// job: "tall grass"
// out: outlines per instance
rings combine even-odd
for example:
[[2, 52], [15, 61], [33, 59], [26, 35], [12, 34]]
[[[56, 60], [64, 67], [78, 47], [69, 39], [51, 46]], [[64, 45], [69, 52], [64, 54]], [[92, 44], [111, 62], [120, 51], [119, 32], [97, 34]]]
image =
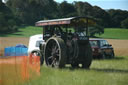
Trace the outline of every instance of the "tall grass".
[[[93, 60], [92, 64], [89, 70], [82, 69], [80, 68], [74, 69], [69, 65], [68, 65], [64, 68], [63, 69], [59, 69], [47, 67], [44, 64], [41, 68], [41, 71], [40, 76], [36, 76], [36, 75], [32, 73], [29, 80], [26, 80], [22, 79], [23, 77], [21, 74], [23, 69], [21, 69], [22, 64], [15, 65], [13, 64], [2, 64], [2, 67], [0, 64], [0, 73], [2, 73], [0, 76], [0, 81], [1, 79], [3, 83], [0, 82], [0, 85], [127, 85], [128, 83], [128, 56], [126, 57], [116, 57], [115, 59], [107, 60]], [[16, 68], [17, 66], [17, 70]], [[29, 74], [31, 74], [30, 72]]]
[[35, 80], [31, 80], [31, 81], [24, 84], [25, 85], [127, 85], [128, 83], [128, 57], [116, 57], [115, 59], [109, 60], [93, 60], [90, 70], [80, 69], [73, 69], [69, 67], [67, 67], [63, 69], [59, 69], [49, 68], [45, 66], [42, 66], [41, 69], [41, 73], [40, 77], [39, 77]]

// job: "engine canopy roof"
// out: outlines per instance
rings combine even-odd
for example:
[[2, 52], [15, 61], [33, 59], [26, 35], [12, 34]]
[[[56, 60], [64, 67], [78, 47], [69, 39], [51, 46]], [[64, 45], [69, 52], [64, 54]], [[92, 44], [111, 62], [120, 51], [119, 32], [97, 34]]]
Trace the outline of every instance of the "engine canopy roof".
[[54, 26], [58, 25], [63, 26], [67, 25], [70, 26], [86, 26], [84, 25], [89, 26], [91, 26], [96, 24], [96, 22], [93, 18], [87, 17], [71, 17], [69, 18], [58, 19], [48, 20], [42, 20], [35, 23], [36, 26]]

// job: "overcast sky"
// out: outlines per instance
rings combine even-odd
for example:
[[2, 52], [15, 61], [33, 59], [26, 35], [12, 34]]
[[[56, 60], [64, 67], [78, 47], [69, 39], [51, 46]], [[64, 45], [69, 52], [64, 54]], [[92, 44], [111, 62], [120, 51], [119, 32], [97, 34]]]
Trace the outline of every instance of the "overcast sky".
[[[64, 0], [70, 3], [72, 3], [74, 1], [84, 1], [88, 2], [92, 5], [94, 5], [92, 6], [96, 5], [104, 9], [118, 9], [127, 10], [128, 12], [128, 0]], [[63, 0], [53, 0], [59, 2], [65, 1]]]

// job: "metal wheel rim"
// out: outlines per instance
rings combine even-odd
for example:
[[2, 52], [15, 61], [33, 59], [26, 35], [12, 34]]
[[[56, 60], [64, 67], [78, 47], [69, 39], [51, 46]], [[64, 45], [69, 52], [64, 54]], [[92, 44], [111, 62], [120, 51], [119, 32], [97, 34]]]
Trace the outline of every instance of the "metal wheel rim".
[[[47, 57], [46, 58], [46, 63], [48, 66], [55, 67], [59, 65], [60, 51], [60, 47], [56, 41], [55, 40], [51, 40], [48, 44], [46, 48]], [[49, 52], [49, 53], [48, 54], [48, 52]]]

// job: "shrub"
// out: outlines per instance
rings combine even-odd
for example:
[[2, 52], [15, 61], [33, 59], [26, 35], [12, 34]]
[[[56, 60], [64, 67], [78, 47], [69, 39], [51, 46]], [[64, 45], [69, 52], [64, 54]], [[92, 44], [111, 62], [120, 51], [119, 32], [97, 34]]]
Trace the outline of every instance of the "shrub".
[[121, 22], [121, 27], [126, 28], [128, 29], [128, 18], [127, 18]]

